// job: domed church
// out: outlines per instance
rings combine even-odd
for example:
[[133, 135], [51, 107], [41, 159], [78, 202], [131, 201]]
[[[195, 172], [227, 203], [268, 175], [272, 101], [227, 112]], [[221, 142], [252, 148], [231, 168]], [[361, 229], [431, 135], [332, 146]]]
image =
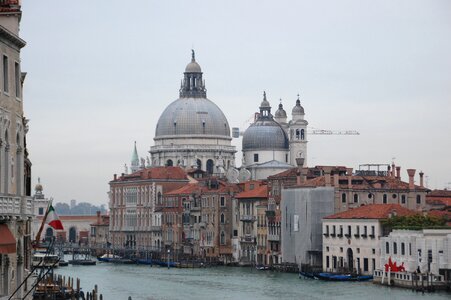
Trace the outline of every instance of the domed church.
[[271, 113], [271, 107], [264, 91], [262, 102], [259, 108], [260, 111], [254, 123], [250, 125], [243, 135], [242, 145], [243, 157], [243, 167], [250, 171], [252, 179], [265, 179], [269, 176], [279, 173], [299, 165], [306, 166], [307, 150], [307, 127], [308, 123], [304, 118], [304, 109], [300, 103], [299, 94], [295, 105], [292, 110], [292, 119], [287, 123], [287, 115], [281, 102], [273, 117]]
[[168, 105], [159, 118], [155, 131], [154, 144], [150, 150], [152, 166], [180, 166], [184, 168], [198, 168], [211, 174], [216, 173], [222, 173], [229, 168], [235, 166], [235, 147], [231, 145], [231, 137], [229, 124], [224, 114], [216, 104], [207, 98], [205, 83], [200, 65], [196, 62], [194, 50], [192, 52], [191, 62], [186, 66], [179, 94], [179, 98]]

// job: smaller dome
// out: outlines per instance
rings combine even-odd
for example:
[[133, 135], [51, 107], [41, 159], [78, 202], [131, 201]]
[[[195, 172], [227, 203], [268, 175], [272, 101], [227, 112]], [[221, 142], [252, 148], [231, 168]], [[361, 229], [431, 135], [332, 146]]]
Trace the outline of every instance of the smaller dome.
[[280, 102], [278, 110], [275, 113], [275, 117], [278, 118], [287, 118], [287, 116], [286, 112], [283, 108], [283, 104], [281, 103]]
[[185, 69], [185, 73], [202, 73], [200, 65], [195, 61], [195, 53], [193, 49], [192, 52], [192, 58], [191, 62], [187, 65]]
[[296, 105], [293, 107], [292, 112], [293, 115], [298, 114], [304, 114], [304, 108], [301, 106], [299, 98], [296, 101]]
[[191, 61], [186, 67], [185, 72], [188, 73], [202, 73], [200, 65], [195, 61]]
[[266, 92], [264, 92], [263, 95], [263, 100], [260, 105], [260, 108], [269, 108], [271, 107], [269, 102], [266, 97]]
[[35, 187], [35, 191], [37, 192], [41, 192], [43, 191], [43, 187], [40, 182], [40, 178], [38, 178], [38, 182]]

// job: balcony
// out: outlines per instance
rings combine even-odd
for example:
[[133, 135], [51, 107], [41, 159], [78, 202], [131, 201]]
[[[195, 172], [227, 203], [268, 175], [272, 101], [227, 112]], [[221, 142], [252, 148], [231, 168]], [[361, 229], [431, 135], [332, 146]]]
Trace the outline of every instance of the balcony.
[[276, 242], [280, 241], [280, 235], [276, 234], [268, 234], [267, 238], [269, 242], [270, 241], [278, 241]]
[[362, 239], [363, 238], [367, 238], [367, 234], [365, 233], [363, 234], [361, 234]]
[[350, 238], [351, 236], [351, 234], [345, 234], [346, 239], [347, 238]]
[[204, 228], [206, 228], [206, 223], [204, 222], [199, 222], [198, 225], [199, 223], [199, 227]]
[[374, 240], [375, 236], [374, 234], [370, 234], [369, 236], [372, 240], [373, 238]]
[[353, 235], [355, 236], [354, 237], [358, 239], [359, 237], [360, 239], [360, 234], [358, 233]]
[[202, 210], [201, 209], [201, 206], [192, 206], [190, 209], [191, 212], [198, 211]]
[[161, 226], [150, 226], [149, 229], [149, 231], [156, 232], [160, 231], [162, 230]]
[[337, 235], [335, 233], [331, 233], [330, 235], [331, 237], [335, 237]]
[[323, 236], [328, 237], [329, 237], [329, 233], [324, 233]]
[[341, 233], [336, 236], [340, 238], [343, 237], [343, 234]]
[[251, 235], [246, 235], [242, 237], [241, 237], [240, 241], [243, 243], [255, 243], [255, 238]]
[[246, 222], [251, 222], [256, 221], [256, 217], [252, 215], [241, 215], [240, 218], [241, 221]]
[[31, 197], [16, 197], [0, 196], [0, 216], [23, 217], [21, 218], [33, 217], [33, 202]]

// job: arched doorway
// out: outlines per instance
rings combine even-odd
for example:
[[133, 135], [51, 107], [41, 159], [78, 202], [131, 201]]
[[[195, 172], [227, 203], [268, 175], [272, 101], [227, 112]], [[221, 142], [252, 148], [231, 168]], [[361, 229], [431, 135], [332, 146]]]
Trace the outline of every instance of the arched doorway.
[[54, 235], [53, 230], [51, 227], [49, 227], [46, 229], [45, 238], [46, 240], [50, 240]]
[[207, 159], [206, 170], [208, 174], [213, 174], [213, 170], [214, 164], [213, 160], [209, 159], [208, 161]]
[[71, 243], [75, 243], [76, 241], [76, 229], [75, 227], [71, 227], [69, 230], [69, 242]]
[[197, 159], [196, 161], [197, 169], [202, 169], [202, 163], [200, 159]]
[[170, 158], [168, 161], [167, 159], [166, 166], [173, 166], [173, 162]]
[[353, 271], [354, 268], [353, 263], [353, 252], [351, 248], [348, 248], [347, 253], [348, 267], [349, 271]]

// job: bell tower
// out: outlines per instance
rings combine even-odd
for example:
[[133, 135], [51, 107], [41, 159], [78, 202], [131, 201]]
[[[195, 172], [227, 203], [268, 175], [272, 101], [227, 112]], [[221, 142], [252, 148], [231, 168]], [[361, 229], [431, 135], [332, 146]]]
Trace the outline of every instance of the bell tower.
[[304, 167], [307, 166], [307, 128], [308, 122], [304, 118], [305, 114], [304, 109], [301, 105], [299, 97], [299, 93], [297, 98], [296, 103], [292, 110], [292, 119], [289, 123], [289, 135], [290, 157], [290, 164], [297, 167], [296, 158], [304, 158]]

